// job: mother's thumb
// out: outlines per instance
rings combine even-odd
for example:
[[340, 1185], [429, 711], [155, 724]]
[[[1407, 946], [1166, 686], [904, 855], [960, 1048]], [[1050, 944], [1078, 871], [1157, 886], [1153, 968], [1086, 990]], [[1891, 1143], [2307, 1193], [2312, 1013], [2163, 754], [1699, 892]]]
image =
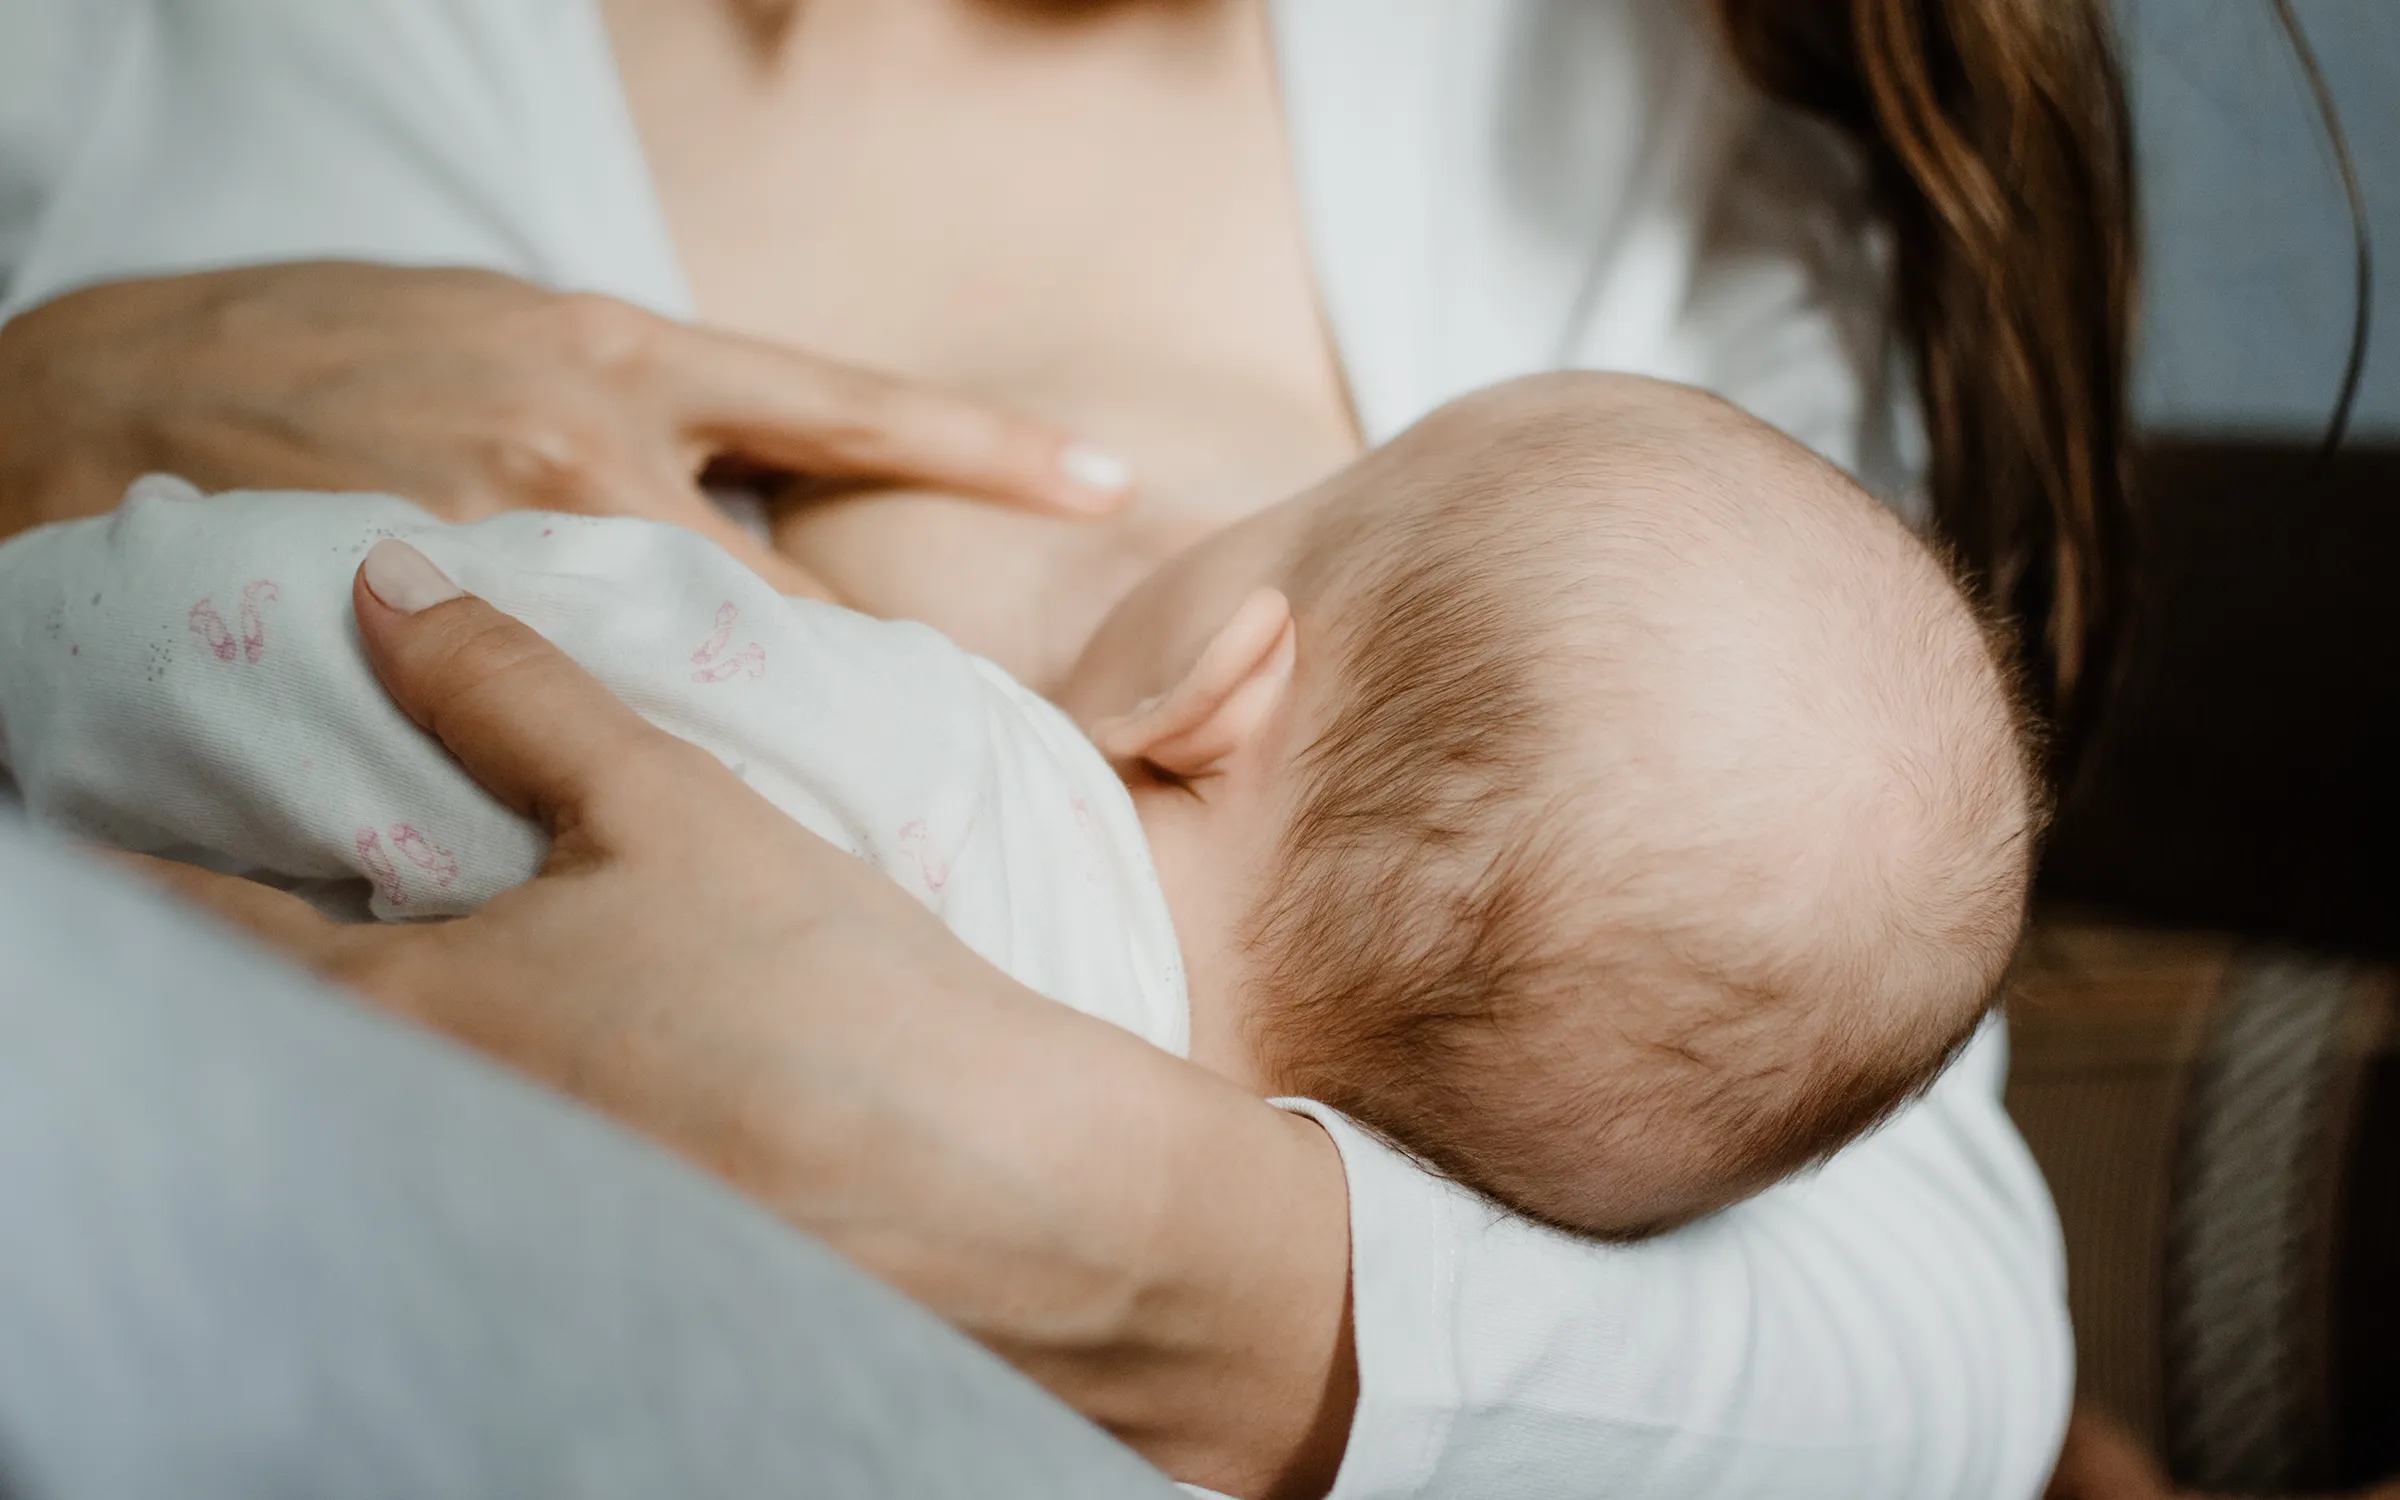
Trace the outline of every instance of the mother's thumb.
[[591, 804], [658, 745], [681, 747], [615, 698], [599, 682], [535, 631], [459, 588], [416, 548], [388, 538], [370, 550], [358, 573], [352, 602], [371, 663], [398, 705], [449, 749], [471, 776], [501, 801], [558, 833], [565, 822], [586, 823]]

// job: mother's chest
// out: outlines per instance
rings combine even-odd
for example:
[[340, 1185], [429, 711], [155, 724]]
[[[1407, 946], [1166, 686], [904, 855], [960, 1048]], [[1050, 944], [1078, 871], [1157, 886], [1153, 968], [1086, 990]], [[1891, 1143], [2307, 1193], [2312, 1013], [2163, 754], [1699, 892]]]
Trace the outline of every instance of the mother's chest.
[[1241, 3], [1118, 7], [1123, 14], [1088, 25], [1035, 24], [958, 0], [840, 1], [801, 7], [769, 57], [715, 6], [621, 4], [611, 12], [626, 81], [673, 236], [705, 319], [828, 355], [977, 392], [1073, 424], [1123, 448], [1167, 492], [1211, 489], [1206, 453], [1230, 443], [1295, 453], [1294, 480], [1353, 443], [1341, 377], [1319, 308], [1283, 134], [1263, 7]]

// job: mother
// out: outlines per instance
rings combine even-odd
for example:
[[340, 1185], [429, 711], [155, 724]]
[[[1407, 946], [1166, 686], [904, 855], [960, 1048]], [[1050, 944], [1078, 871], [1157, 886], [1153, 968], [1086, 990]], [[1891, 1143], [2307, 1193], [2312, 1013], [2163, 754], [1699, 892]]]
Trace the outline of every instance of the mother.
[[[1110, 466], [1042, 429], [843, 373], [820, 356], [1008, 400], [1125, 451], [1143, 480], [1129, 509], [1077, 527], [920, 490], [787, 493], [764, 569], [796, 568], [862, 608], [929, 619], [1037, 683], [1053, 678], [1127, 581], [1192, 536], [1302, 483], [1461, 388], [1557, 363], [1625, 367], [1715, 386], [1927, 512], [1999, 612], [2024, 623], [2031, 681], [2073, 739], [2120, 571], [2119, 415], [2129, 270], [2121, 113], [2098, 0], [1458, 0], [1007, 0], [612, 0], [187, 7], [159, 0], [111, 39], [114, 72], [13, 276], [18, 306], [100, 278], [326, 255], [477, 266], [619, 300], [563, 299], [499, 277], [317, 265], [102, 286], [55, 299], [0, 332], [0, 494], [12, 526], [105, 507], [132, 471], [172, 466], [203, 482], [386, 486], [456, 509], [547, 503], [705, 520], [692, 481], [710, 459], [1091, 508]], [[2029, 1495], [2056, 1445], [2068, 1383], [2054, 1235], [2040, 1186], [1997, 1105], [1998, 1040], [1975, 1047], [1929, 1098], [1816, 1175], [1646, 1247], [1582, 1245], [1491, 1214], [1318, 1106], [1280, 1110], [1017, 992], [806, 841], [763, 827], [711, 771], [575, 707], [535, 645], [462, 604], [399, 614], [364, 597], [361, 618], [404, 699], [500, 789], [555, 820], [562, 857], [535, 888], [442, 932], [330, 933], [263, 897], [217, 898], [318, 962], [657, 1133], [954, 1320], [1178, 1476], [1235, 1493]], [[685, 332], [621, 303], [707, 319], [759, 343]]]

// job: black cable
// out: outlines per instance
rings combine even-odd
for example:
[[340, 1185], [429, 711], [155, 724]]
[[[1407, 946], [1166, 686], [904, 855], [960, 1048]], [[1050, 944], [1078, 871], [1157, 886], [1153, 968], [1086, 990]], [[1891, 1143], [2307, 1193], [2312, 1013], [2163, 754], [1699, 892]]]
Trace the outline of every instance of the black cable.
[[2355, 268], [2354, 319], [2346, 368], [2320, 453], [2328, 457], [2338, 449], [2346, 432], [2363, 373], [2372, 318], [2372, 247], [2364, 200], [2354, 162], [2331, 90], [2289, 0], [2271, 0], [2276, 17], [2309, 83], [2345, 191], [2352, 228]]

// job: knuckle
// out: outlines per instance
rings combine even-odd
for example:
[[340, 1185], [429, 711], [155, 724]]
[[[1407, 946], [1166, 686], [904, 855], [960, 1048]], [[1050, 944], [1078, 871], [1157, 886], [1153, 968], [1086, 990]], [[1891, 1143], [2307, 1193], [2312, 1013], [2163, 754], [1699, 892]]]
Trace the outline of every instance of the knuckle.
[[625, 372], [643, 363], [652, 351], [658, 322], [649, 314], [625, 302], [596, 293], [565, 293], [556, 295], [549, 308], [560, 350], [574, 363], [607, 372]]
[[528, 411], [504, 423], [484, 440], [484, 467], [500, 490], [539, 504], [569, 505], [606, 487], [611, 481], [611, 447], [589, 424], [553, 411]]
[[447, 477], [413, 487], [409, 493], [410, 499], [443, 521], [457, 523], [471, 522], [491, 516], [507, 508], [505, 500], [496, 496], [485, 484], [456, 477]]
[[249, 289], [236, 285], [211, 286], [188, 311], [199, 344], [212, 348], [244, 348], [287, 337], [292, 331], [286, 311], [272, 301], [247, 294]]

